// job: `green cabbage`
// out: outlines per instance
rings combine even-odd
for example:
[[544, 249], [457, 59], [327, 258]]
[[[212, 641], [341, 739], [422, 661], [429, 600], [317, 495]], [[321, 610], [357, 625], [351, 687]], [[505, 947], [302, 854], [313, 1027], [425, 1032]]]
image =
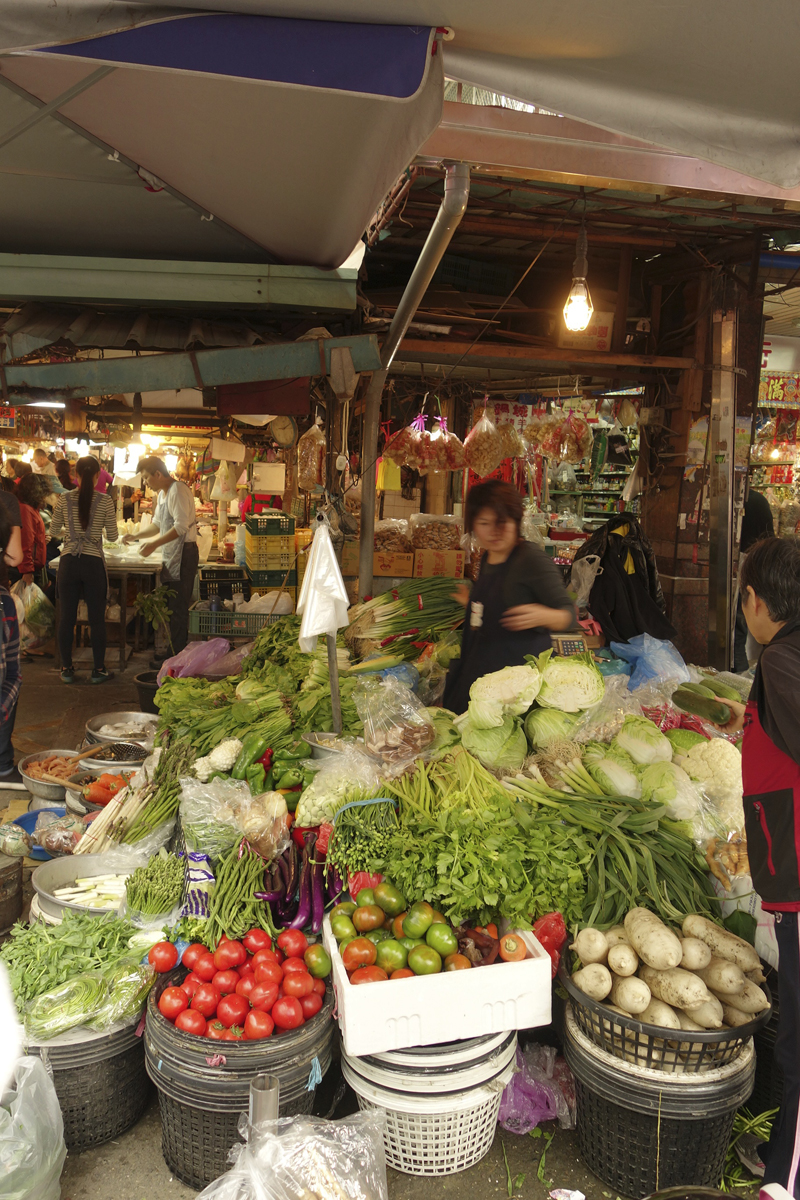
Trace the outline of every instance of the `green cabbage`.
[[468, 718], [460, 727], [462, 744], [471, 753], [486, 767], [493, 770], [516, 771], [522, 769], [528, 750], [527, 741], [520, 721], [513, 717], [507, 716], [500, 727], [485, 728], [475, 727]]
[[641, 797], [642, 790], [632, 757], [617, 746], [593, 742], [585, 747], [583, 753], [584, 765], [594, 781], [609, 795], [628, 796], [637, 799]]
[[637, 765], [646, 765], [661, 761], [670, 762], [672, 758], [672, 747], [668, 739], [664, 736], [653, 722], [644, 717], [629, 715], [624, 718], [623, 726], [610, 745], [625, 751]]
[[468, 706], [468, 714], [470, 721], [474, 727], [487, 729], [502, 726], [505, 716], [504, 706], [501, 701], [486, 699], [471, 699]]
[[527, 716], [525, 720], [525, 732], [532, 746], [536, 749], [543, 749], [553, 741], [570, 740], [572, 731], [577, 719], [574, 715], [553, 709], [543, 708], [535, 708]]
[[687, 729], [679, 728], [665, 731], [665, 735], [670, 742], [674, 751], [684, 754], [695, 746], [707, 740], [703, 735]]
[[700, 808], [700, 794], [687, 773], [673, 762], [657, 761], [644, 768], [640, 775], [642, 791], [642, 798], [646, 801], [666, 805], [668, 818], [679, 821], [690, 821], [696, 816]]
[[593, 706], [602, 699], [605, 691], [605, 680], [595, 663], [591, 652], [567, 657], [552, 657], [552, 651], [547, 651], [535, 659], [528, 655], [526, 661], [536, 663], [541, 673], [542, 681], [537, 699], [541, 706], [560, 710], [569, 713], [575, 713]]
[[506, 715], [519, 716], [526, 712], [536, 699], [542, 682], [540, 673], [535, 664], [508, 666], [479, 678], [470, 687], [470, 705], [474, 702], [490, 701], [500, 705]]

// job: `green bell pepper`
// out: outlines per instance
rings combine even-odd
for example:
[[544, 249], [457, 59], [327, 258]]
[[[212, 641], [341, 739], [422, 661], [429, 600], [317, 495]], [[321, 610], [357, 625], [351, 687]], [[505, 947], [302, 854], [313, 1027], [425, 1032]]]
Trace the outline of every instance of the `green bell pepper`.
[[303, 772], [297, 767], [292, 767], [281, 774], [276, 783], [276, 790], [291, 789], [303, 785]]
[[231, 779], [245, 780], [247, 768], [251, 766], [261, 758], [269, 745], [269, 739], [258, 733], [250, 733], [244, 738], [242, 748], [231, 772]]
[[246, 780], [253, 796], [260, 795], [266, 790], [266, 773], [262, 764], [256, 763], [246, 769]]

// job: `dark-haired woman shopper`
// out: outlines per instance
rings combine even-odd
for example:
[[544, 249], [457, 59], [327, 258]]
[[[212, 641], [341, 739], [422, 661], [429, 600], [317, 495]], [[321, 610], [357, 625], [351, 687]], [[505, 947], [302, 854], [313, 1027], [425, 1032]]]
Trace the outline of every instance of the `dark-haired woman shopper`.
[[113, 676], [105, 668], [106, 635], [105, 616], [107, 593], [107, 580], [103, 548], [103, 534], [110, 541], [116, 541], [118, 536], [115, 506], [110, 497], [94, 490], [101, 464], [94, 457], [86, 456], [77, 462], [78, 488], [59, 497], [54, 510], [51, 525], [51, 537], [63, 539], [64, 545], [57, 576], [60, 607], [58, 642], [62, 666], [61, 681], [70, 684], [75, 681], [72, 651], [79, 600], [83, 598], [87, 604], [94, 664], [91, 683], [103, 683]]
[[466, 501], [465, 528], [477, 541], [482, 551], [479, 575], [471, 590], [461, 584], [455, 597], [467, 607], [460, 657], [450, 667], [443, 700], [444, 706], [459, 714], [468, 708], [470, 689], [475, 680], [490, 672], [523, 664], [526, 655], [538, 655], [551, 647], [550, 631], [564, 631], [573, 625], [576, 615], [558, 570], [543, 551], [520, 538], [520, 526], [523, 514], [522, 498], [511, 484], [489, 481], [471, 488]]

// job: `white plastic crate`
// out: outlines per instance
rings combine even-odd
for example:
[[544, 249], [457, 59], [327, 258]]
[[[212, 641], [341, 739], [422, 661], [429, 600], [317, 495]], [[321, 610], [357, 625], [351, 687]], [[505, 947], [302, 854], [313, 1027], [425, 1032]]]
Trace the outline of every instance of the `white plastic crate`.
[[326, 914], [323, 926], [323, 941], [331, 957], [333, 986], [337, 997], [338, 1019], [347, 1055], [361, 1056], [521, 1029], [545, 1026], [551, 1023], [551, 960], [532, 933], [519, 933], [528, 948], [528, 957], [517, 963], [501, 962], [485, 967], [354, 986], [350, 983]]

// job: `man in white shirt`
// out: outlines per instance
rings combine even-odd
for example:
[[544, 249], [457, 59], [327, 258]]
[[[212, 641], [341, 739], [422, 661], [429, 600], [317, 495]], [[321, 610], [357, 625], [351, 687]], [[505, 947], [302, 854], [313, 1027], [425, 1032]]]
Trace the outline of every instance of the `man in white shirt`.
[[38, 448], [33, 452], [32, 463], [31, 465], [33, 473], [53, 476], [57, 475], [54, 463], [51, 462], [45, 450]]
[[144, 484], [158, 494], [152, 523], [137, 534], [128, 534], [122, 539], [125, 544], [147, 538], [140, 551], [144, 558], [160, 547], [163, 561], [162, 582], [176, 591], [177, 595], [171, 599], [170, 635], [174, 655], [184, 649], [188, 641], [188, 616], [199, 560], [197, 541], [197, 526], [194, 501], [191, 491], [185, 484], [172, 478], [164, 461], [153, 455], [139, 461], [137, 471], [141, 473]]

